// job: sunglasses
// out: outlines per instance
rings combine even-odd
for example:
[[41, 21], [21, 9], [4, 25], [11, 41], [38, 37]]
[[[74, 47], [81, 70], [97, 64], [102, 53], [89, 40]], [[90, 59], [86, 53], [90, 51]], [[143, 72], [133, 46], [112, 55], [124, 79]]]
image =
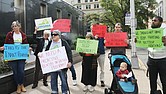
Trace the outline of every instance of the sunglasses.
[[58, 36], [60, 34], [51, 34], [51, 36]]
[[157, 22], [157, 20], [155, 19], [151, 21]]

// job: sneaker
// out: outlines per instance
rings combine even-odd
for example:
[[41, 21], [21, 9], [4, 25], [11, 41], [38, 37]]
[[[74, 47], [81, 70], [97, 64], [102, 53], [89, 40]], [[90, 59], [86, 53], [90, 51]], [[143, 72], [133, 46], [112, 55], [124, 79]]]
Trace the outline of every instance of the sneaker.
[[89, 85], [88, 88], [89, 91], [92, 92], [95, 90], [93, 86]]
[[105, 87], [104, 81], [101, 81], [101, 87]]
[[88, 90], [88, 86], [86, 84], [83, 89], [84, 92]]
[[76, 86], [77, 84], [77, 80], [73, 80], [73, 86]]

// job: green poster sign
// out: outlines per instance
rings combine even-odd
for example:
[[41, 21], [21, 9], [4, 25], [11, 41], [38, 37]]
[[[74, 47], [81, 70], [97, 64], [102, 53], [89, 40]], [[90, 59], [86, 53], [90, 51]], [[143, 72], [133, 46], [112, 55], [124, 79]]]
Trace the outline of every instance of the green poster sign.
[[80, 39], [78, 38], [77, 40], [76, 51], [79, 52], [87, 53], [92, 54], [97, 54], [98, 44], [98, 40], [94, 40]]
[[136, 47], [149, 48], [162, 48], [163, 46], [162, 40], [163, 32], [164, 29], [160, 28], [156, 28], [158, 29], [148, 29], [140, 30], [136, 30], [136, 36], [137, 42], [136, 43]]

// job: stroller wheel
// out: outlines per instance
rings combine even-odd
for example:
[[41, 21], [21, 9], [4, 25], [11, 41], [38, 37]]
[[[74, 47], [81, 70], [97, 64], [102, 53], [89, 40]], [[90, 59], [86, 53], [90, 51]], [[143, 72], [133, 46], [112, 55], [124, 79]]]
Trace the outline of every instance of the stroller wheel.
[[108, 89], [106, 87], [104, 92], [106, 93], [104, 94], [108, 94]]

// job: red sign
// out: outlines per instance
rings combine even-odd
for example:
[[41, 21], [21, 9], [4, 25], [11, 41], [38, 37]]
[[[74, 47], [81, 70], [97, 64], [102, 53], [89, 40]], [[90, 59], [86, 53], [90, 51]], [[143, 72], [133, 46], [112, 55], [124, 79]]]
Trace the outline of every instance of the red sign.
[[93, 25], [92, 28], [92, 32], [94, 36], [97, 35], [100, 37], [105, 37], [105, 34], [107, 30], [107, 26], [103, 25]]
[[106, 43], [105, 44], [106, 47], [126, 47], [127, 45], [127, 41], [126, 43], [127, 39], [127, 33], [125, 32], [113, 32], [111, 33], [106, 33], [105, 36]]
[[69, 19], [57, 19], [59, 20], [55, 20], [53, 23], [53, 29], [52, 27], [51, 31], [55, 30], [59, 30], [61, 32], [70, 32], [70, 28], [71, 20]]

